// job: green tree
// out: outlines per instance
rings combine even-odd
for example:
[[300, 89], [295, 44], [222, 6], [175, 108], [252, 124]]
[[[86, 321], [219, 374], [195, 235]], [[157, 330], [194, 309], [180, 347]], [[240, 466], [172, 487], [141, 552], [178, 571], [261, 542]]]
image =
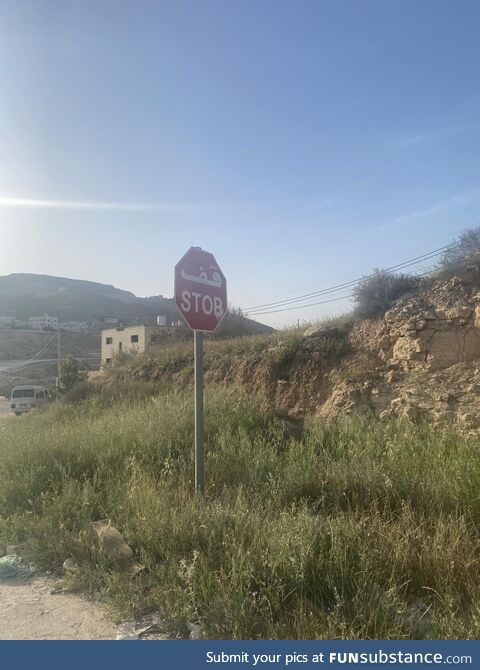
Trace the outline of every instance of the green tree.
[[77, 383], [85, 380], [85, 375], [80, 371], [80, 362], [70, 354], [62, 365], [61, 367], [60, 380], [61, 387], [67, 391], [74, 387]]

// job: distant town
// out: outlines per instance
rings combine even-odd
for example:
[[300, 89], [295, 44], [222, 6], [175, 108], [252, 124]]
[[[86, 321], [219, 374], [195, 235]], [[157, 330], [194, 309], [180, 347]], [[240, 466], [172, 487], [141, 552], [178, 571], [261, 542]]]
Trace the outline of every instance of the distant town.
[[61, 321], [57, 317], [46, 313], [40, 316], [32, 316], [24, 321], [8, 316], [0, 316], [0, 329], [29, 329], [33, 331], [65, 331], [81, 333], [101, 333], [101, 365], [108, 365], [112, 363], [115, 356], [126, 352], [144, 353], [152, 343], [155, 335], [162, 328], [171, 327], [175, 328], [184, 326], [183, 320], [170, 320], [164, 315], [157, 316], [155, 325], [145, 323], [128, 326], [124, 325], [119, 318], [108, 317], [98, 321], [79, 321], [75, 320]]
[[[31, 316], [26, 320], [17, 319], [11, 316], [0, 316], [0, 328], [16, 328], [48, 331], [51, 330], [61, 330], [77, 332], [99, 331], [105, 328], [112, 328], [123, 327], [123, 323], [119, 318], [107, 317], [101, 320], [83, 321], [76, 320], [60, 321], [58, 317], [47, 314], [39, 316]], [[184, 325], [182, 321], [176, 320], [168, 322], [166, 316], [158, 315], [156, 326], [161, 327], [172, 326], [172, 327]]]

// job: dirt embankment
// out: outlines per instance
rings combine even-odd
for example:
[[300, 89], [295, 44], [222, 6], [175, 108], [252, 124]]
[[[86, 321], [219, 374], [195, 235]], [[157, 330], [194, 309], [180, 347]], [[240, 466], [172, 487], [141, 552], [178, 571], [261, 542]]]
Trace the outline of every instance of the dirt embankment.
[[[480, 292], [478, 284], [454, 277], [447, 280], [440, 280], [397, 302], [382, 319], [349, 323], [343, 320], [339, 326], [313, 327], [304, 332], [298, 331], [258, 338], [255, 344], [240, 340], [235, 344], [212, 343], [206, 354], [206, 382], [242, 385], [253, 393], [261, 393], [279, 410], [293, 416], [314, 413], [327, 417], [358, 411], [368, 411], [378, 417], [401, 416], [433, 422], [453, 421], [468, 429], [480, 428]], [[191, 383], [193, 371], [192, 351], [188, 346], [180, 352], [164, 352], [134, 361], [113, 373], [116, 377], [149, 381], [165, 381], [181, 386]]]

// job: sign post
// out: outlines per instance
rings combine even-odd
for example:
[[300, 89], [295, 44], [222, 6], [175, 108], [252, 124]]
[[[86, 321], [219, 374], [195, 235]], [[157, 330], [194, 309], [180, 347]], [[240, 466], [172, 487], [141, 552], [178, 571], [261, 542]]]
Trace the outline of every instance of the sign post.
[[183, 257], [175, 267], [175, 302], [186, 323], [194, 332], [195, 376], [195, 488], [198, 493], [203, 492], [205, 484], [204, 461], [204, 393], [203, 370], [203, 332], [213, 332], [217, 329], [227, 312], [227, 292], [226, 279], [212, 254], [197, 247], [192, 247]]
[[195, 378], [195, 487], [197, 492], [203, 492], [205, 483], [204, 466], [204, 393], [203, 370], [203, 332], [195, 330], [194, 335]]

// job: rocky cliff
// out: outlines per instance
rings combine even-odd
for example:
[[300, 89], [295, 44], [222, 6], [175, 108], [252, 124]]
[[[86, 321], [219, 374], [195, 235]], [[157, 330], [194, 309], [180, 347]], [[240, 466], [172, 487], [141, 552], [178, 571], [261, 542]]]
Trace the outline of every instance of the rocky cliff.
[[344, 364], [343, 373], [347, 372], [347, 378], [342, 381], [339, 376], [340, 369], [333, 376], [337, 381], [327, 402], [318, 409], [321, 414], [328, 415], [360, 408], [371, 410], [377, 417], [405, 416], [430, 422], [457, 421], [468, 428], [480, 427], [480, 292], [477, 284], [454, 276], [448, 280], [437, 281], [417, 294], [400, 300], [380, 321], [366, 321], [356, 324], [349, 337], [357, 358], [368, 354], [376, 363], [362, 378], [348, 379], [348, 370], [355, 371], [355, 359]]

